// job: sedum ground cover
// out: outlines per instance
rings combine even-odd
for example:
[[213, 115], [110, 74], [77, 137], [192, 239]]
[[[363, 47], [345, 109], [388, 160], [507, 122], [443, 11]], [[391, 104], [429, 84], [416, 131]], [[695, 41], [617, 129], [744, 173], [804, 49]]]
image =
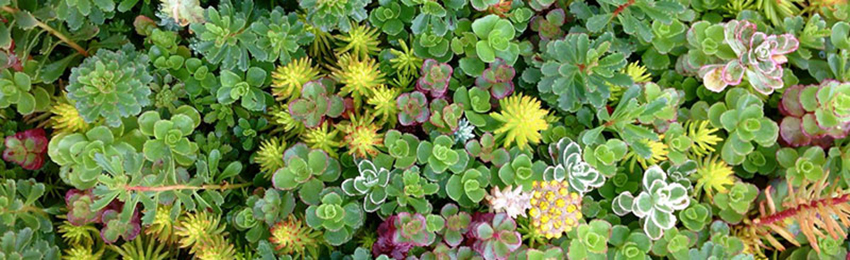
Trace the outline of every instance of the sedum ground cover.
[[849, 259], [847, 234], [850, 223], [850, 134], [850, 4], [845, 0], [157, 0], [0, 0], [0, 177], [0, 259], [321, 259], [344, 260], [399, 259], [483, 259], [488, 260], [603, 259]]

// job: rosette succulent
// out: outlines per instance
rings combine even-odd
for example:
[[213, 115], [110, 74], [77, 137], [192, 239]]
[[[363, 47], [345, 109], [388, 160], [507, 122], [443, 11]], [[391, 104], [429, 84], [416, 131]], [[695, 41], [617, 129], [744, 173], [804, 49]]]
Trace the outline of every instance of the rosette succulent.
[[706, 88], [715, 92], [720, 92], [730, 85], [740, 85], [745, 77], [751, 86], [757, 91], [767, 95], [784, 86], [782, 65], [788, 61], [785, 55], [794, 52], [799, 46], [799, 41], [792, 34], [768, 35], [762, 32], [758, 32], [756, 24], [746, 21], [732, 20], [724, 24], [718, 24], [712, 25], [707, 22], [699, 22], [694, 24], [688, 34], [687, 38], [693, 50], [686, 56], [682, 56], [685, 70], [698, 68], [698, 73], [702, 77]]
[[335, 118], [341, 115], [345, 109], [345, 106], [342, 98], [335, 94], [334, 82], [326, 77], [320, 80], [311, 81], [304, 84], [301, 90], [300, 98], [293, 100], [288, 104], [289, 112], [293, 119], [297, 120], [303, 123], [305, 127], [312, 128], [318, 127], [324, 121], [326, 116]]
[[535, 181], [539, 181], [543, 180], [543, 173], [546, 168], [546, 164], [541, 161], [532, 161], [532, 158], [526, 154], [519, 154], [511, 163], [501, 166], [498, 171], [498, 175], [503, 184], [520, 186], [523, 191], [530, 191], [532, 188], [532, 183]]
[[511, 157], [507, 149], [499, 147], [498, 148], [495, 142], [495, 138], [491, 133], [487, 132], [480, 136], [480, 140], [469, 140], [464, 146], [467, 152], [472, 156], [477, 158], [486, 163], [491, 163], [495, 166], [500, 167], [510, 161]]
[[307, 11], [306, 19], [312, 26], [317, 28], [324, 32], [329, 32], [338, 28], [340, 31], [347, 32], [352, 28], [352, 22], [359, 22], [365, 20], [368, 16], [365, 8], [371, 1], [359, 0], [306, 0], [299, 1], [299, 5], [302, 9]]
[[396, 243], [406, 243], [415, 246], [425, 246], [429, 245], [435, 241], [437, 235], [433, 232], [426, 229], [426, 218], [422, 215], [418, 213], [413, 214], [405, 212], [401, 212], [394, 220], [395, 231], [393, 238]]
[[665, 230], [669, 230], [676, 225], [677, 219], [673, 212], [680, 210], [684, 210], [689, 205], [690, 201], [687, 188], [678, 183], [668, 183], [666, 172], [656, 165], [649, 168], [644, 172], [642, 183], [643, 191], [635, 197], [631, 192], [623, 192], [612, 201], [612, 209], [615, 214], [623, 216], [631, 212], [641, 219], [644, 231], [651, 239], [655, 240], [661, 238]]
[[[530, 22], [530, 27], [532, 31], [538, 32], [540, 38], [543, 40], [557, 39], [564, 36], [564, 31], [560, 28], [566, 23], [566, 14], [562, 8], [550, 10], [546, 15], [538, 15], [532, 18]], [[547, 2], [552, 0], [543, 0]], [[535, 2], [534, 0], [529, 2]]]
[[470, 227], [473, 236], [477, 239], [473, 245], [473, 249], [486, 259], [504, 260], [508, 258], [512, 252], [518, 249], [521, 245], [522, 241], [520, 233], [516, 231], [516, 222], [505, 213], [500, 213], [493, 216], [492, 221], [478, 223], [474, 226]]
[[453, 247], [460, 245], [464, 238], [463, 234], [467, 233], [470, 223], [471, 225], [472, 217], [468, 213], [459, 209], [457, 205], [453, 204], [447, 204], [441, 209], [440, 214], [445, 220], [445, 228], [440, 232], [446, 244]]
[[445, 187], [447, 193], [449, 197], [457, 202], [462, 206], [466, 207], [473, 206], [482, 201], [487, 194], [486, 188], [490, 185], [490, 171], [483, 166], [480, 167], [466, 170], [463, 174], [453, 174], [449, 179]]
[[36, 111], [45, 111], [50, 105], [50, 96], [47, 91], [43, 88], [33, 86], [31, 77], [24, 72], [13, 72], [9, 69], [4, 69], [0, 75], [0, 108], [5, 108], [15, 104], [18, 112], [24, 115], [30, 114]]
[[361, 227], [364, 222], [365, 214], [361, 208], [357, 203], [349, 201], [345, 196], [336, 191], [330, 190], [322, 193], [321, 200], [317, 205], [310, 205], [306, 210], [306, 222], [311, 228], [324, 231], [323, 236], [326, 242], [334, 246], [339, 246], [350, 240], [353, 236], [355, 231]]
[[368, 160], [362, 160], [357, 164], [360, 175], [353, 178], [346, 179], [342, 184], [341, 188], [346, 195], [351, 196], [365, 196], [363, 207], [366, 212], [373, 212], [377, 211], [387, 198], [387, 193], [386, 188], [390, 179], [390, 171], [382, 167], [377, 166]]
[[460, 149], [452, 149], [454, 142], [451, 137], [441, 135], [434, 139], [433, 143], [428, 141], [424, 141], [420, 143], [417, 149], [417, 158], [420, 164], [427, 164], [427, 169], [434, 173], [442, 173], [448, 170], [455, 173], [460, 173], [464, 171], [469, 160], [469, 155], [464, 151]]
[[99, 222], [102, 212], [93, 210], [92, 207], [96, 199], [96, 197], [92, 194], [91, 190], [82, 190], [70, 189], [65, 195], [66, 206], [69, 210], [67, 214], [67, 218], [70, 223], [77, 226], [80, 226], [95, 222]]
[[820, 145], [825, 147], [830, 145], [833, 139], [845, 138], [850, 130], [850, 83], [845, 83], [829, 80], [817, 85], [796, 85], [786, 90], [779, 105], [780, 111], [785, 116], [780, 123], [780, 135], [785, 143], [793, 147], [805, 146], [811, 144]]
[[287, 64], [294, 58], [300, 57], [305, 55], [305, 51], [299, 47], [302, 45], [307, 45], [313, 41], [313, 35], [306, 32], [304, 28], [304, 24], [300, 21], [295, 13], [285, 14], [283, 8], [277, 7], [267, 17], [263, 17], [257, 21], [251, 24], [251, 29], [257, 36], [256, 46], [261, 49], [265, 50], [269, 53], [263, 60], [269, 62], [274, 62], [279, 60], [282, 64]]
[[407, 133], [403, 134], [397, 130], [389, 130], [385, 135], [384, 142], [384, 146], [387, 147], [388, 154], [395, 159], [394, 167], [403, 169], [408, 168], [414, 165], [416, 161], [416, 150], [419, 144], [419, 139], [415, 136]]
[[629, 76], [620, 72], [625, 67], [627, 62], [623, 53], [610, 53], [612, 35], [604, 34], [599, 38], [591, 40], [587, 34], [569, 34], [563, 39], [548, 42], [541, 56], [543, 61], [540, 70], [542, 77], [536, 85], [541, 94], [541, 98], [551, 105], [565, 111], [576, 112], [582, 104], [590, 104], [597, 108], [601, 108], [606, 105], [610, 94], [609, 85], [630, 86], [633, 82]]
[[776, 141], [779, 134], [779, 127], [775, 122], [764, 116], [764, 111], [763, 104], [755, 95], [747, 93], [742, 89], [734, 89], [731, 91], [727, 92], [725, 104], [721, 102], [714, 104], [709, 111], [709, 116], [711, 120], [711, 124], [716, 127], [723, 127], [729, 134], [722, 148], [721, 153], [722, 159], [732, 165], [739, 165], [746, 159], [747, 155], [753, 152], [756, 147], [751, 143], [754, 142], [763, 147], [771, 147]]
[[555, 166], [550, 166], [546, 168], [543, 174], [543, 179], [547, 181], [561, 181], [568, 180], [571, 190], [584, 194], [602, 186], [607, 178], [583, 160], [581, 147], [575, 142], [568, 138], [563, 138], [557, 142], [549, 145], [549, 153]]
[[719, 193], [713, 197], [713, 203], [721, 210], [717, 213], [723, 220], [733, 224], [740, 222], [745, 217], [747, 213], [752, 207], [756, 198], [759, 194], [758, 188], [752, 184], [740, 182], [736, 182], [729, 190], [727, 193]]
[[482, 61], [488, 63], [496, 62], [496, 58], [503, 59], [507, 65], [513, 65], [517, 60], [520, 50], [519, 44], [514, 39], [516, 32], [514, 26], [510, 20], [502, 18], [495, 14], [491, 14], [475, 20], [471, 26], [474, 33], [479, 39], [475, 46], [477, 57]]
[[815, 146], [805, 148], [798, 148], [800, 151], [790, 148], [783, 148], [777, 152], [777, 160], [782, 168], [785, 168], [785, 175], [789, 182], [796, 186], [799, 186], [807, 182], [811, 183], [822, 179], [828, 172], [826, 153], [821, 147]]
[[443, 97], [448, 89], [449, 82], [453, 71], [452, 67], [446, 63], [441, 63], [433, 59], [426, 59], [423, 63], [421, 70], [421, 76], [416, 85], [416, 89], [429, 95], [434, 98], [439, 98]]
[[484, 70], [481, 76], [478, 77], [475, 82], [477, 87], [487, 90], [491, 93], [492, 97], [498, 100], [508, 96], [513, 93], [514, 89], [513, 79], [516, 73], [512, 66], [505, 64], [504, 60], [500, 59], [496, 59], [495, 62], [491, 63], [489, 68]]
[[142, 108], [151, 104], [150, 96], [151, 90], [148, 85], [153, 79], [148, 70], [149, 61], [147, 55], [138, 53], [129, 45], [125, 45], [121, 50], [115, 51], [100, 49], [97, 54], [88, 58], [78, 67], [71, 70], [70, 82], [66, 88], [68, 92], [67, 97], [72, 100], [83, 119], [89, 123], [102, 119], [111, 127], [115, 127], [121, 124], [121, 118], [135, 116], [141, 113]]
[[105, 126], [97, 126], [83, 133], [61, 133], [53, 137], [49, 143], [47, 151], [52, 161], [60, 166], [60, 176], [62, 180], [78, 189], [85, 189], [92, 188], [101, 174], [104, 170], [96, 160], [97, 155], [101, 155], [107, 158], [122, 157], [126, 154], [141, 151], [141, 145], [137, 142], [129, 142], [119, 134], [121, 129], [111, 129]]
[[285, 151], [283, 155], [286, 166], [276, 171], [272, 178], [272, 182], [275, 188], [283, 190], [299, 190], [299, 194], [302, 200], [309, 205], [319, 204], [318, 195], [324, 187], [324, 182], [331, 182], [338, 179], [341, 172], [339, 163], [336, 159], [329, 157], [327, 153], [321, 150], [315, 149], [309, 149], [304, 143], [298, 143]]
[[414, 91], [415, 92], [401, 94], [397, 99], [397, 104], [400, 109], [400, 111], [397, 116], [399, 121], [402, 125], [407, 126], [424, 123], [429, 120], [430, 114], [427, 98], [422, 92]]
[[223, 0], [216, 6], [209, 6], [205, 12], [205, 21], [198, 23], [192, 23], [189, 28], [195, 35], [196, 42], [191, 45], [192, 49], [203, 55], [204, 59], [213, 65], [220, 65], [223, 70], [234, 70], [247, 71], [250, 65], [251, 54], [255, 59], [265, 60], [269, 54], [257, 45], [258, 36], [250, 27], [251, 12], [255, 9], [253, 1], [239, 1], [236, 5], [229, 0]]
[[394, 212], [414, 211], [423, 214], [431, 213], [432, 205], [424, 196], [436, 194], [441, 186], [437, 183], [433, 183], [420, 175], [420, 170], [418, 166], [414, 166], [404, 171], [402, 174], [396, 174], [392, 176], [390, 185], [386, 187], [386, 192], [389, 197], [394, 199], [389, 199], [382, 205], [380, 213], [383, 215], [389, 215]]
[[47, 152], [48, 142], [43, 129], [38, 128], [28, 130], [7, 136], [4, 141], [5, 149], [3, 152], [3, 159], [9, 162], [13, 162], [28, 170], [39, 170], [44, 164], [44, 157]]
[[[267, 72], [259, 67], [250, 67], [247, 71], [244, 77], [233, 71], [227, 70], [223, 70], [220, 77], [221, 85], [216, 92], [218, 102], [227, 105], [231, 104], [239, 100], [242, 107], [254, 111], [260, 111], [266, 108], [266, 100], [271, 98], [271, 95], [261, 90], [267, 77]], [[304, 94], [302, 89], [302, 95]]]
[[166, 159], [172, 160], [178, 164], [184, 166], [191, 165], [196, 160], [199, 146], [188, 138], [201, 123], [200, 115], [194, 108], [187, 106], [183, 106], [178, 109], [178, 113], [173, 114], [169, 120], [161, 119], [159, 113], [155, 111], [147, 111], [138, 118], [139, 129], [143, 135], [155, 138], [144, 142], [143, 152], [146, 158], [151, 161], [155, 161]]

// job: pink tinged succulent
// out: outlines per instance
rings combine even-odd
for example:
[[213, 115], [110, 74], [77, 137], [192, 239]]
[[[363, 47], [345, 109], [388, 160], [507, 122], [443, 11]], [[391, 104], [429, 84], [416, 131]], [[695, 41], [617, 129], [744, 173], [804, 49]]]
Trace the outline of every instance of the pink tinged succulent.
[[43, 166], [45, 153], [47, 152], [47, 146], [48, 142], [43, 129], [30, 129], [5, 138], [5, 149], [3, 153], [3, 159], [9, 162], [13, 162], [28, 170], [38, 170]]
[[496, 99], [501, 99], [513, 93], [514, 87], [513, 79], [516, 73], [514, 68], [508, 65], [501, 59], [496, 59], [496, 61], [490, 64], [489, 68], [483, 71], [482, 75], [476, 79], [476, 86], [490, 91], [492, 97]]
[[293, 100], [288, 105], [290, 115], [295, 119], [302, 122], [306, 127], [311, 128], [318, 127], [325, 119], [325, 117], [339, 117], [344, 111], [346, 107], [343, 99], [334, 93], [333, 81], [326, 78], [305, 83], [301, 92], [301, 98]]
[[780, 112], [785, 116], [780, 123], [780, 134], [782, 141], [789, 146], [796, 147], [811, 145], [818, 145], [825, 148], [830, 147], [834, 139], [838, 139], [846, 137], [850, 131], [850, 83], [846, 83], [830, 80], [817, 85], [796, 85], [786, 90], [779, 104]]
[[429, 245], [435, 241], [436, 237], [435, 233], [427, 231], [426, 218], [422, 215], [418, 213], [412, 214], [406, 212], [398, 213], [398, 219], [396, 217], [394, 225], [396, 231], [393, 240], [398, 243], [408, 243], [415, 246], [425, 246]]
[[67, 218], [70, 223], [76, 226], [81, 226], [90, 223], [95, 223], [100, 221], [101, 215], [103, 210], [96, 211], [92, 211], [91, 206], [96, 199], [90, 190], [83, 190], [71, 189], [66, 192], [65, 197], [66, 207], [68, 209]]
[[104, 225], [103, 229], [101, 229], [101, 237], [107, 244], [111, 244], [115, 242], [120, 238], [122, 238], [126, 241], [130, 241], [136, 238], [139, 234], [141, 230], [140, 219], [140, 215], [138, 210], [134, 210], [129, 222], [121, 220], [122, 211], [121, 213], [116, 209], [107, 209], [102, 213], [101, 221]]
[[538, 15], [532, 18], [530, 24], [532, 31], [535, 31], [539, 33], [539, 37], [543, 40], [557, 39], [564, 36], [564, 32], [561, 28], [566, 21], [566, 16], [563, 9], [558, 8], [550, 11], [544, 16]]
[[401, 111], [398, 114], [398, 119], [401, 124], [405, 126], [420, 124], [425, 122], [429, 119], [430, 111], [427, 106], [428, 105], [427, 98], [422, 92], [414, 91], [415, 92], [401, 94], [397, 99], [397, 104]]
[[378, 226], [377, 232], [378, 236], [377, 240], [372, 246], [372, 253], [375, 258], [381, 255], [387, 255], [394, 259], [405, 259], [409, 250], [414, 246], [409, 243], [397, 242], [394, 237], [397, 232], [395, 225], [398, 219], [397, 214], [388, 218]]
[[491, 222], [481, 222], [472, 227], [473, 236], [477, 239], [473, 245], [473, 249], [484, 257], [484, 259], [493, 260], [501, 260], [506, 259], [516, 250], [520, 247], [522, 242], [520, 233], [516, 231], [516, 224], [513, 219], [504, 213], [494, 215]]
[[423, 64], [421, 73], [422, 77], [417, 82], [416, 89], [429, 95], [434, 98], [441, 98], [446, 94], [453, 69], [448, 63], [440, 63], [433, 59], [426, 59]]

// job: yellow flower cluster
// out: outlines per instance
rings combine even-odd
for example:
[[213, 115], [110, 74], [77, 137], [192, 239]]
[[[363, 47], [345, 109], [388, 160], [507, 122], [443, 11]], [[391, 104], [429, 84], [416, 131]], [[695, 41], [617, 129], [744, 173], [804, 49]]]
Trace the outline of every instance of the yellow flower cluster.
[[570, 231], [579, 224], [578, 221], [582, 218], [581, 207], [581, 198], [578, 193], [569, 191], [569, 183], [566, 181], [557, 182], [559, 181], [552, 181], [534, 182], [532, 188], [531, 209], [528, 211], [531, 218], [532, 225], [537, 231], [548, 239], [561, 237], [565, 233]]

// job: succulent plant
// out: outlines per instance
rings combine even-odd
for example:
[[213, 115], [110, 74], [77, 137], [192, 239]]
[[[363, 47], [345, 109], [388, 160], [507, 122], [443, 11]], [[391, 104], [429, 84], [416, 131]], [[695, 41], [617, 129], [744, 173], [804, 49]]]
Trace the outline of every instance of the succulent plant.
[[50, 104], [50, 94], [43, 88], [33, 86], [31, 77], [24, 72], [14, 72], [7, 69], [0, 72], [0, 108], [5, 108], [11, 106], [12, 104], [16, 105], [17, 112], [24, 115], [30, 114], [36, 111], [43, 111], [47, 110]]
[[423, 63], [421, 70], [421, 77], [417, 82], [416, 89], [429, 95], [434, 98], [440, 98], [444, 96], [448, 89], [449, 82], [453, 71], [452, 67], [446, 63], [441, 63], [433, 59], [426, 59]]
[[398, 120], [402, 125], [407, 126], [424, 123], [430, 118], [430, 111], [428, 108], [428, 104], [427, 97], [422, 92], [414, 91], [415, 92], [401, 94], [397, 100], [397, 105], [401, 112], [398, 115]]
[[107, 158], [120, 157], [127, 153], [134, 153], [141, 150], [141, 143], [129, 142], [130, 138], [123, 138], [105, 126], [97, 126], [83, 133], [62, 133], [54, 136], [48, 144], [47, 152], [53, 162], [60, 166], [60, 176], [62, 180], [78, 189], [85, 189], [92, 188], [101, 174], [104, 170], [96, 161], [96, 155], [101, 154]]
[[105, 209], [101, 215], [101, 219], [100, 221], [104, 226], [101, 232], [101, 237], [107, 244], [115, 243], [119, 238], [123, 238], [126, 241], [130, 241], [136, 238], [141, 231], [141, 226], [140, 215], [137, 210], [133, 209], [132, 215], [129, 222], [123, 221], [119, 215], [127, 213], [113, 209]]
[[37, 128], [20, 132], [7, 136], [4, 141], [5, 150], [3, 152], [3, 159], [9, 162], [13, 162], [28, 170], [39, 170], [44, 164], [45, 155], [47, 152], [48, 142], [43, 129]]
[[369, 22], [381, 30], [388, 35], [393, 36], [397, 36], [404, 34], [406, 25], [411, 23], [416, 13], [416, 8], [409, 8], [406, 6], [402, 7], [403, 2], [387, 1], [380, 1], [381, 6], [374, 9], [369, 13]]
[[151, 104], [149, 97], [152, 91], [148, 85], [154, 78], [148, 73], [148, 65], [149, 61], [147, 55], [135, 52], [131, 45], [126, 45], [120, 51], [111, 51], [104, 49], [100, 49], [97, 54], [86, 59], [79, 67], [72, 69], [69, 85], [67, 87], [67, 97], [74, 102], [76, 107], [86, 122], [90, 123], [103, 118], [108, 126], [115, 127], [121, 124], [121, 118], [135, 116], [141, 113], [142, 108]]
[[482, 166], [477, 168], [469, 169], [462, 173], [453, 174], [449, 179], [445, 186], [446, 192], [450, 198], [457, 202], [462, 206], [466, 207], [475, 205], [482, 201], [487, 194], [486, 188], [490, 185], [490, 177], [489, 170]]
[[380, 133], [381, 126], [373, 123], [374, 118], [368, 113], [361, 116], [357, 116], [353, 114], [348, 114], [350, 121], [339, 124], [336, 126], [341, 132], [345, 134], [343, 138], [343, 142], [348, 145], [348, 153], [358, 158], [366, 158], [369, 156], [375, 156], [379, 153], [378, 148], [383, 146], [384, 133]]
[[303, 10], [307, 10], [306, 20], [313, 26], [324, 32], [329, 32], [336, 29], [347, 33], [352, 27], [351, 23], [365, 20], [368, 16], [365, 8], [371, 1], [357, 0], [334, 0], [330, 1], [312, 0], [300, 1], [299, 5]]
[[[704, 229], [712, 220], [713, 212], [711, 207], [707, 204], [702, 204], [692, 203], [689, 207], [679, 212], [679, 218], [685, 228], [692, 231], [699, 231]], [[669, 236], [666, 232], [664, 236]]]
[[821, 145], [825, 147], [830, 145], [833, 139], [845, 138], [850, 130], [850, 97], [850, 83], [845, 83], [829, 80], [817, 85], [796, 85], [786, 90], [780, 103], [780, 112], [785, 115], [780, 124], [780, 135], [785, 143], [793, 147], [805, 146], [811, 144]]
[[427, 230], [426, 227], [426, 218], [419, 213], [413, 214], [402, 212], [394, 219], [395, 231], [393, 238], [396, 243], [407, 243], [416, 246], [425, 246], [429, 245], [435, 241], [436, 237], [435, 233]]
[[467, 212], [462, 211], [454, 204], [448, 203], [441, 209], [440, 214], [445, 220], [445, 228], [440, 231], [441, 234], [446, 244], [452, 247], [460, 245], [464, 238], [463, 234], [465, 234], [469, 230], [472, 218]]
[[410, 211], [425, 214], [432, 211], [432, 204], [424, 197], [438, 192], [440, 185], [429, 181], [420, 175], [420, 170], [418, 166], [412, 166], [404, 171], [402, 174], [396, 174], [392, 176], [390, 185], [386, 187], [386, 192], [389, 197], [395, 199], [389, 199], [382, 205], [380, 213], [383, 215], [390, 215], [393, 211], [398, 212]]
[[488, 163], [492, 163], [494, 166], [499, 167], [509, 162], [511, 158], [510, 153], [504, 148], [500, 148], [496, 146], [495, 139], [493, 135], [486, 131], [480, 138], [480, 140], [469, 140], [465, 145], [465, 149], [470, 156], [479, 158], [483, 162]]
[[595, 219], [588, 223], [577, 226], [577, 239], [573, 239], [569, 245], [568, 255], [570, 259], [605, 258], [608, 248], [608, 243], [612, 234], [612, 225], [604, 220]]
[[374, 59], [366, 57], [365, 58], [345, 53], [339, 56], [336, 68], [331, 68], [331, 78], [344, 86], [339, 89], [338, 95], [345, 96], [349, 95], [353, 98], [355, 107], [359, 107], [362, 101], [372, 96], [375, 90], [385, 82], [385, 73], [381, 71]]
[[473, 236], [477, 239], [473, 245], [473, 249], [486, 259], [507, 259], [511, 253], [518, 249], [521, 245], [522, 240], [520, 233], [516, 231], [516, 222], [506, 214], [500, 213], [494, 215], [491, 222], [482, 222], [478, 223], [474, 226], [470, 227]]
[[645, 259], [651, 250], [652, 242], [647, 236], [638, 230], [632, 231], [627, 227], [621, 225], [617, 225], [612, 230], [612, 234], [609, 242], [614, 246], [616, 251], [614, 253], [615, 259], [633, 259], [637, 260], [641, 259]]
[[155, 111], [149, 111], [142, 114], [138, 119], [139, 129], [143, 135], [154, 138], [145, 142], [142, 150], [147, 160], [156, 161], [167, 158], [175, 162], [180, 165], [187, 166], [192, 164], [196, 159], [199, 148], [197, 144], [191, 141], [189, 137], [201, 123], [200, 115], [194, 108], [187, 106], [182, 106], [173, 114], [169, 120], [161, 119], [159, 113]]
[[535, 181], [542, 181], [544, 178], [544, 170], [548, 168], [545, 163], [541, 161], [535, 161], [533, 162], [531, 157], [525, 154], [520, 154], [515, 157], [511, 163], [499, 166], [498, 175], [502, 183], [509, 185], [516, 185], [521, 187], [523, 191], [530, 191], [532, 188], [532, 183]]
[[205, 12], [205, 20], [200, 23], [193, 23], [188, 27], [195, 35], [196, 42], [192, 44], [191, 48], [201, 54], [210, 64], [220, 65], [223, 70], [232, 70], [237, 69], [241, 71], [249, 70], [251, 54], [256, 59], [264, 60], [268, 57], [268, 53], [257, 45], [258, 35], [250, 29], [251, 13], [255, 7], [253, 1], [242, 1], [236, 4], [229, 0], [219, 2], [218, 6], [209, 6]]
[[[611, 34], [606, 34], [592, 41], [587, 34], [569, 34], [563, 39], [548, 42], [542, 55], [543, 62], [540, 68], [542, 76], [537, 86], [542, 98], [551, 106], [565, 111], [576, 112], [582, 104], [590, 104], [597, 108], [601, 108], [606, 104], [610, 94], [609, 85], [629, 86], [633, 83], [630, 77], [620, 72], [626, 65], [625, 55], [621, 53], [608, 53], [611, 47]], [[576, 52], [566, 51], [574, 48]]]
[[96, 197], [92, 194], [91, 190], [82, 190], [70, 189], [65, 195], [66, 206], [68, 209], [67, 218], [70, 223], [76, 226], [82, 226], [91, 223], [96, 223], [101, 221], [102, 210], [93, 211], [92, 207], [96, 199]]
[[175, 23], [181, 26], [186, 26], [192, 23], [199, 23], [204, 21], [204, 9], [200, 6], [200, 2], [197, 0], [166, 0], [161, 2], [159, 10], [163, 14], [168, 16], [168, 18], [173, 19]]
[[490, 116], [497, 121], [504, 124], [494, 131], [498, 139], [504, 137], [504, 146], [509, 148], [515, 140], [519, 149], [523, 150], [528, 148], [529, 144], [535, 144], [539, 143], [541, 137], [540, 132], [548, 128], [549, 124], [546, 118], [548, 111], [541, 108], [539, 101], [534, 98], [521, 95], [515, 95], [499, 101], [501, 108], [501, 112], [491, 112]]
[[0, 239], [0, 250], [5, 259], [58, 259], [61, 254], [59, 247], [41, 238], [39, 238], [33, 229], [26, 227], [19, 230], [12, 230], [6, 231]]
[[754, 185], [737, 181], [729, 190], [727, 193], [719, 193], [713, 197], [713, 203], [721, 210], [717, 213], [722, 219], [732, 224], [740, 222], [745, 217], [747, 213], [752, 207], [756, 198], [759, 194], [758, 188]]
[[256, 46], [261, 49], [265, 50], [269, 53], [263, 60], [269, 62], [279, 61], [283, 64], [289, 63], [293, 58], [297, 58], [306, 55], [304, 51], [300, 46], [305, 45], [313, 41], [313, 35], [306, 32], [303, 24], [294, 13], [286, 14], [283, 8], [275, 8], [268, 16], [264, 16], [251, 24], [250, 28], [257, 36]]
[[290, 192], [280, 191], [273, 189], [265, 191], [261, 198], [254, 196], [250, 197], [248, 201], [248, 206], [251, 207], [251, 211], [254, 219], [265, 222], [269, 227], [283, 220], [294, 210], [295, 204], [295, 200], [294, 195]]
[[[560, 28], [566, 23], [566, 12], [562, 9], [558, 8], [551, 10], [544, 15], [538, 15], [532, 18], [530, 25], [531, 30], [538, 32], [539, 37], [544, 41], [554, 39], [558, 39], [564, 36], [564, 31]], [[530, 1], [531, 3], [536, 1]]]
[[746, 76], [747, 81], [756, 91], [767, 95], [784, 86], [782, 64], [786, 63], [787, 59], [784, 55], [794, 52], [799, 47], [799, 41], [792, 34], [774, 35], [768, 35], [762, 32], [758, 32], [756, 24], [746, 21], [732, 20], [723, 24], [711, 24], [707, 22], [699, 22], [692, 25], [687, 37], [691, 50], [687, 56], [682, 56], [685, 70], [698, 70], [698, 74], [702, 77], [706, 88], [715, 92], [720, 92], [730, 85], [739, 85]]
[[492, 14], [476, 19], [472, 24], [472, 29], [479, 40], [475, 46], [477, 57], [482, 61], [488, 63], [496, 62], [496, 58], [503, 59], [507, 65], [513, 65], [516, 61], [520, 52], [519, 45], [514, 39], [516, 32], [513, 25], [510, 20], [501, 18], [497, 15]]
[[384, 146], [387, 147], [388, 154], [395, 159], [394, 166], [396, 168], [405, 169], [414, 165], [416, 161], [416, 150], [419, 144], [419, 139], [415, 136], [411, 134], [403, 134], [397, 130], [389, 130], [385, 135], [384, 142]]
[[341, 115], [345, 109], [343, 99], [334, 93], [334, 84], [330, 79], [324, 78], [323, 79], [308, 82], [303, 85], [300, 98], [292, 100], [288, 105], [289, 111], [293, 118], [302, 122], [306, 127], [311, 128], [318, 127], [325, 119], [325, 117], [337, 117]]
[[361, 208], [357, 203], [349, 201], [340, 192], [331, 190], [324, 193], [321, 197], [321, 202], [316, 205], [310, 205], [306, 210], [306, 222], [311, 228], [324, 231], [323, 236], [326, 242], [333, 246], [338, 246], [350, 240], [353, 236], [355, 231], [363, 225], [365, 214]]
[[309, 205], [313, 205], [318, 203], [318, 195], [324, 187], [324, 182], [331, 182], [338, 179], [341, 172], [339, 163], [336, 159], [329, 157], [327, 153], [321, 150], [315, 149], [309, 149], [304, 143], [298, 143], [286, 150], [283, 155], [286, 166], [275, 172], [272, 178], [272, 182], [275, 188], [283, 190], [298, 190], [302, 200]]
[[378, 238], [372, 245], [372, 255], [381, 255], [390, 256], [396, 259], [402, 259], [406, 258], [408, 253], [413, 247], [413, 245], [409, 243], [403, 243], [397, 242], [395, 238], [398, 232], [396, 226], [396, 222], [398, 218], [398, 214], [389, 217], [377, 227]]
[[267, 75], [266, 71], [258, 67], [252, 67], [247, 69], [245, 76], [241, 76], [235, 72], [227, 70], [221, 71], [221, 86], [216, 92], [218, 102], [226, 105], [231, 104], [239, 100], [242, 107], [254, 111], [260, 111], [265, 109], [267, 96], [270, 98], [269, 94], [261, 90], [266, 80]]
[[822, 179], [827, 173], [827, 163], [826, 152], [820, 147], [815, 146], [806, 148], [799, 148], [799, 151], [791, 148], [782, 148], [777, 153], [777, 160], [782, 167], [785, 168], [785, 175], [789, 182], [796, 186], [801, 185], [806, 182], [813, 182]]
[[673, 213], [678, 210], [684, 210], [689, 205], [690, 201], [688, 195], [687, 189], [679, 183], [668, 183], [667, 177], [667, 173], [658, 166], [652, 166], [644, 172], [642, 184], [643, 190], [636, 198], [629, 192], [622, 193], [612, 201], [612, 209], [615, 214], [622, 216], [631, 212], [641, 219], [644, 231], [651, 239], [655, 240], [659, 239], [663, 235], [664, 231], [672, 228], [676, 225], [677, 219]]
[[585, 194], [591, 191], [595, 188], [599, 188], [605, 183], [606, 177], [589, 164], [583, 161], [582, 152], [581, 147], [575, 142], [568, 138], [563, 138], [557, 142], [549, 145], [549, 153], [555, 166], [548, 166], [543, 173], [543, 179], [547, 181], [555, 181], [560, 182], [565, 180], [569, 182], [571, 190], [581, 194]]
[[515, 75], [515, 71], [513, 67], [507, 64], [501, 59], [497, 58], [494, 62], [490, 63], [489, 68], [483, 71], [483, 74], [477, 78], [475, 82], [477, 87], [489, 90], [492, 97], [498, 100], [508, 96], [513, 93], [514, 88], [513, 79]]
[[427, 169], [437, 174], [442, 173], [448, 170], [455, 173], [460, 173], [464, 171], [469, 160], [469, 155], [464, 151], [460, 149], [452, 149], [454, 142], [449, 136], [441, 135], [434, 139], [433, 143], [428, 141], [424, 141], [420, 143], [417, 149], [417, 158], [419, 163], [423, 164], [427, 164]]
[[444, 99], [437, 99], [432, 101], [430, 105], [431, 115], [425, 127], [426, 131], [430, 131], [432, 129], [445, 133], [453, 133], [458, 129], [460, 120], [464, 113], [462, 105], [455, 103], [450, 104]]
[[744, 162], [747, 155], [754, 151], [755, 147], [752, 143], [753, 141], [763, 147], [771, 147], [776, 141], [779, 134], [779, 128], [777, 124], [768, 118], [764, 117], [763, 104], [758, 98], [742, 89], [734, 89], [731, 91], [727, 92], [726, 103], [716, 103], [709, 109], [709, 116], [711, 119], [711, 124], [716, 127], [723, 127], [729, 134], [721, 150], [721, 156], [723, 160], [733, 165], [738, 165]]
[[387, 193], [386, 188], [389, 183], [390, 177], [390, 171], [382, 167], [377, 166], [368, 160], [363, 160], [357, 163], [360, 175], [353, 178], [346, 179], [342, 184], [341, 188], [346, 195], [351, 196], [365, 196], [363, 207], [366, 212], [373, 212], [377, 211], [387, 198]]

